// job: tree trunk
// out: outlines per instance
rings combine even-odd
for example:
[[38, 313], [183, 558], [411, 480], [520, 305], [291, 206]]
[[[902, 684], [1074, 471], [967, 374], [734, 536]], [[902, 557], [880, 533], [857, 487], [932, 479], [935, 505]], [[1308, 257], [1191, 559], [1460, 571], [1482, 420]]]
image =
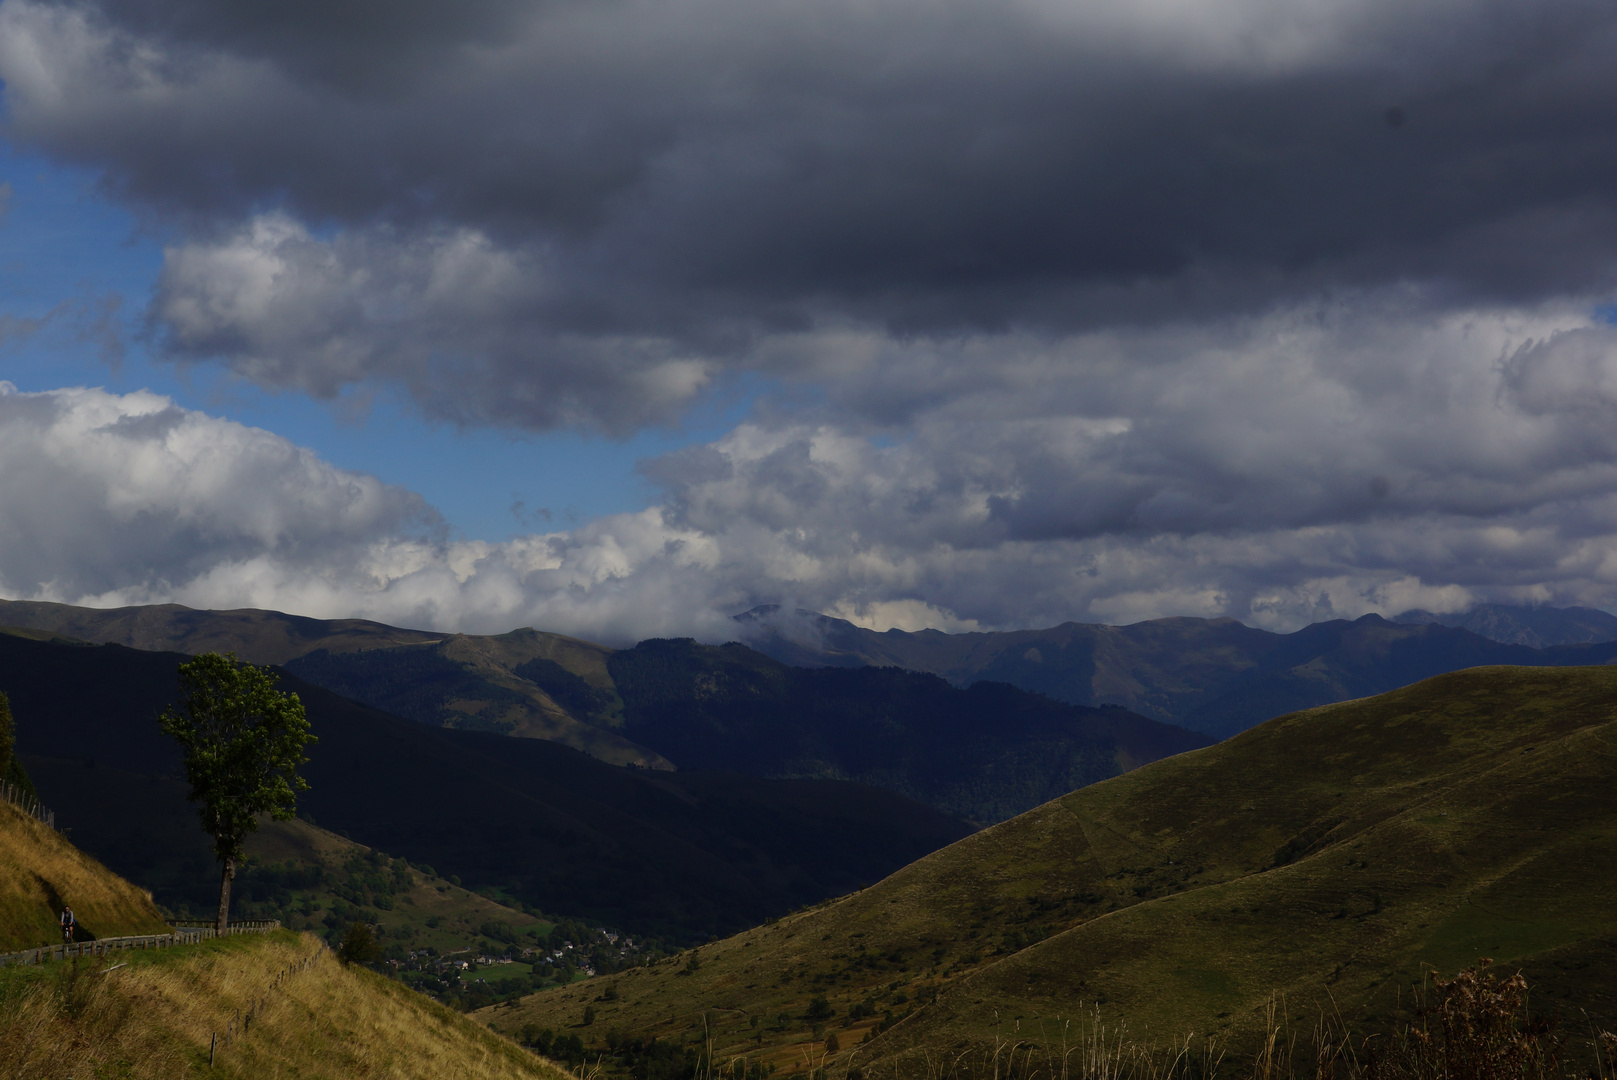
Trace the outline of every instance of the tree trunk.
[[222, 870], [220, 896], [217, 918], [217, 932], [220, 937], [226, 936], [228, 929], [228, 914], [231, 882], [235, 872], [235, 859], [231, 857], [225, 859]]

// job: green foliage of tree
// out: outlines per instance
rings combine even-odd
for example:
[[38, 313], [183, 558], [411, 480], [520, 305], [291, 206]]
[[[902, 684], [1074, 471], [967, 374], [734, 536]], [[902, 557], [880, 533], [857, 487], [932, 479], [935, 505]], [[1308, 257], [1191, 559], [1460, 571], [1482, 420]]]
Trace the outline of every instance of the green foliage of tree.
[[222, 865], [217, 925], [221, 934], [227, 928], [231, 881], [244, 854], [243, 845], [263, 814], [284, 821], [295, 816], [296, 794], [309, 786], [295, 771], [305, 760], [304, 747], [315, 740], [298, 696], [275, 690], [275, 676], [268, 669], [238, 662], [234, 654], [205, 653], [178, 667], [182, 698], [178, 711], [171, 707], [158, 720], [163, 731], [182, 745], [185, 773], [191, 788], [188, 798], [198, 804], [203, 829], [214, 837], [214, 853]]
[[380, 954], [380, 948], [366, 923], [356, 921], [349, 924], [338, 949], [338, 956], [345, 963], [364, 963], [376, 960]]
[[517, 942], [519, 936], [509, 922], [489, 920], [482, 923], [480, 927], [480, 933], [496, 941], [507, 944], [513, 944]]

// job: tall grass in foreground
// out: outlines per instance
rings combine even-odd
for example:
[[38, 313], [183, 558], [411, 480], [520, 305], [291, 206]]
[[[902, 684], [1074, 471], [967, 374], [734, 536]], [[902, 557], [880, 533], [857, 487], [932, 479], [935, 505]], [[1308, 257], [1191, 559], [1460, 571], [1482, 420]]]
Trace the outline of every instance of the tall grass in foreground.
[[458, 1014], [379, 975], [343, 965], [311, 938], [283, 932], [269, 937], [231, 938], [195, 947], [0, 971], [0, 1080], [167, 1080], [188, 1076], [273, 1080], [278, 1077], [385, 1077], [468, 1080], [567, 1079], [565, 1071], [497, 1037]]
[[[572, 1075], [393, 981], [339, 962], [311, 938], [284, 932], [265, 938], [231, 938], [187, 949], [0, 970], [0, 1080], [163, 1080], [191, 1075], [226, 1078], [359, 1077], [574, 1080]], [[990, 1046], [962, 1049], [917, 1048], [863, 1065], [860, 1052], [804, 1059], [786, 1080], [1225, 1080], [1617, 1080], [1617, 1034], [1591, 1030], [1587, 1043], [1570, 1054], [1555, 1023], [1530, 1012], [1523, 978], [1498, 979], [1481, 964], [1448, 980], [1433, 980], [1414, 1021], [1392, 1031], [1362, 1035], [1331, 1013], [1299, 1036], [1286, 1025], [1284, 1009], [1272, 1002], [1257, 1049], [1236, 1055], [1209, 1038], [1162, 1044], [1135, 1040], [1124, 1027], [1107, 1027], [1098, 1012], [1077, 1023], [1013, 1030]], [[768, 1074], [743, 1058], [717, 1065], [709, 1045], [692, 1068], [636, 1069], [637, 1080], [763, 1080]], [[601, 1063], [585, 1063], [577, 1078], [602, 1080]], [[215, 1034], [233, 1033], [214, 1047]]]
[[[837, 1063], [806, 1062], [801, 1074], [809, 1080], [1357, 1080], [1617, 1080], [1617, 1034], [1592, 1028], [1585, 1036], [1565, 1032], [1555, 1020], [1533, 1014], [1528, 1007], [1527, 983], [1519, 974], [1504, 980], [1494, 976], [1486, 960], [1448, 980], [1432, 978], [1413, 1021], [1393, 1030], [1358, 1034], [1336, 1013], [1324, 1013], [1309, 1032], [1294, 1033], [1287, 1024], [1282, 1003], [1271, 1001], [1257, 1049], [1237, 1056], [1213, 1039], [1189, 1037], [1173, 1045], [1132, 1040], [1125, 1028], [1107, 1028], [1097, 1012], [1080, 1024], [1064, 1023], [1056, 1030], [1016, 1030], [992, 1046], [944, 1051], [918, 1047], [862, 1067], [854, 1054]], [[743, 1080], [718, 1069], [714, 1080]]]

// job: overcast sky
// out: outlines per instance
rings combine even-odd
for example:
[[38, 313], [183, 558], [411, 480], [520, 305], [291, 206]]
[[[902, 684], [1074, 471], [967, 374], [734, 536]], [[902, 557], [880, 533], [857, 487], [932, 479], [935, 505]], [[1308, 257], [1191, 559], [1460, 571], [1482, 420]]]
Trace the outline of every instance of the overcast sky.
[[655, 634], [734, 635], [727, 616], [762, 602], [803, 606], [873, 625], [956, 629], [1224, 614], [1277, 630], [1371, 611], [1456, 610], [1478, 600], [1617, 606], [1617, 6], [1603, 0], [751, 0], [0, 0], [4, 128], [0, 236], [0, 594], [102, 605], [173, 600], [489, 632], [526, 624], [617, 642]]

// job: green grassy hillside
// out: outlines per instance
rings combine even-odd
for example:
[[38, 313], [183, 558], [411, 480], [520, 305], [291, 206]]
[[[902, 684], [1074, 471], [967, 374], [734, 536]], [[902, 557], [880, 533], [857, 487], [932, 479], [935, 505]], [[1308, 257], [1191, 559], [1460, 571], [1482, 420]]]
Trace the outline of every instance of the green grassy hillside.
[[[492, 1035], [455, 1012], [370, 971], [341, 965], [315, 937], [283, 930], [160, 950], [126, 950], [109, 956], [0, 967], [0, 1080], [83, 1077], [167, 1080], [177, 1077], [385, 1077], [570, 1080], [568, 1071]], [[0, 952], [58, 941], [55, 912], [65, 900], [74, 907], [83, 928], [101, 938], [169, 930], [146, 892], [113, 874], [56, 832], [0, 802]], [[312, 830], [296, 827], [260, 840], [259, 850], [292, 860], [342, 855], [343, 849]]]
[[590, 1007], [596, 1037], [687, 1039], [706, 1028], [720, 1058], [742, 1056], [795, 1070], [826, 1057], [826, 1036], [837, 1036], [830, 1064], [919, 1073], [931, 1061], [1007, 1038], [1045, 1038], [1094, 1008], [1138, 1037], [1174, 1039], [1193, 1031], [1237, 1040], [1262, 1024], [1264, 1007], [1276, 994], [1301, 1018], [1331, 1004], [1355, 1023], [1374, 1025], [1404, 1008], [1427, 967], [1448, 974], [1485, 956], [1528, 973], [1541, 1001], [1609, 1023], [1617, 1007], [1610, 978], [1617, 936], [1617, 669], [1488, 668], [1446, 675], [1391, 693], [1278, 718], [1217, 746], [1171, 758], [1066, 796], [926, 857], [869, 889], [661, 963], [583, 987], [542, 993], [487, 1018], [503, 1029], [572, 1029]]
[[572, 1080], [567, 1070], [497, 1037], [458, 1014], [367, 970], [343, 966], [312, 938], [283, 931], [269, 936], [249, 935], [157, 952], [127, 952], [108, 960], [0, 970], [0, 1080], [52, 1077], [102, 1077], [129, 1080], [174, 1080], [181, 1077], [250, 1078], [296, 1077], [341, 1080], [357, 1077], [386, 1077], [406, 1080]]
[[66, 838], [6, 802], [0, 800], [0, 953], [61, 942], [57, 919], [64, 904], [72, 906], [79, 921], [82, 936], [108, 937], [168, 932], [169, 927], [147, 893], [122, 880], [68, 842]]
[[400, 950], [430, 947], [442, 952], [476, 946], [486, 923], [505, 924], [518, 935], [548, 934], [554, 923], [470, 891], [439, 876], [429, 867], [413, 866], [298, 819], [285, 822], [267, 822], [247, 840], [247, 860], [233, 892], [245, 918], [276, 918], [291, 929], [307, 929], [332, 938], [339, 927], [356, 918], [379, 927], [384, 949]]

